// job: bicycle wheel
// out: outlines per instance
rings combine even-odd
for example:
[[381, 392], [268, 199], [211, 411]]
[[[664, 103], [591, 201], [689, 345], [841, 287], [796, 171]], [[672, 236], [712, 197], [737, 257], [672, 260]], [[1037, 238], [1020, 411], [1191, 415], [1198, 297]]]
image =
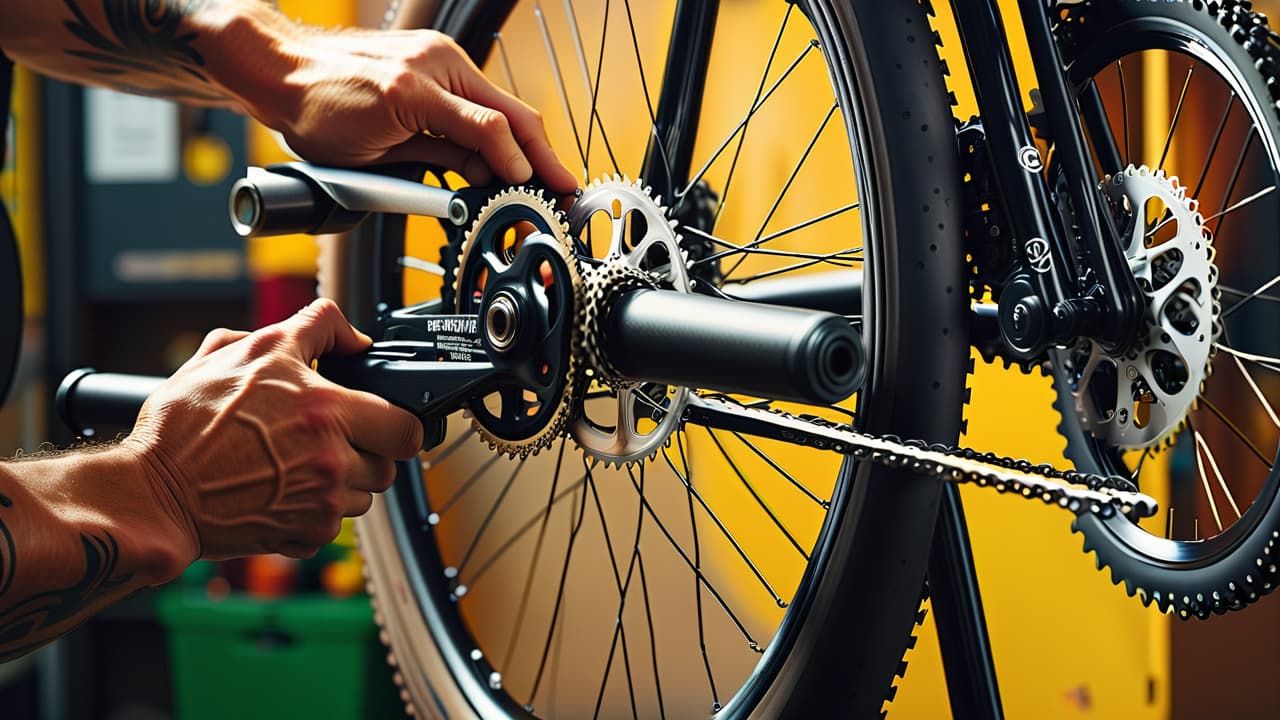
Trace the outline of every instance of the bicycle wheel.
[[[358, 525], [377, 612], [410, 711], [432, 717], [812, 717], [832, 708], [861, 717], [881, 710], [913, 627], [940, 493], [939, 481], [847, 462], [832, 454], [685, 424], [676, 413], [624, 419], [629, 407], [670, 407], [686, 388], [614, 387], [595, 382], [563, 436], [535, 456], [512, 461], [479, 441], [467, 418], [453, 418], [444, 445], [403, 468], [395, 487]], [[951, 442], [958, 432], [967, 344], [953, 132], [932, 34], [921, 7], [868, 1], [732, 4], [669, 2], [644, 7], [621, 0], [609, 3], [445, 3], [434, 24], [451, 32], [495, 81], [544, 110], [552, 141], [592, 182], [569, 214], [570, 231], [586, 239], [626, 235], [614, 248], [627, 255], [652, 233], [669, 233], [662, 257], [635, 260], [664, 267], [674, 285], [731, 297], [836, 305], [862, 327], [871, 365], [864, 391], [838, 408], [804, 408], [866, 430]], [[513, 213], [512, 232], [525, 223], [550, 232], [558, 221], [549, 211], [515, 212], [536, 198], [520, 190], [494, 199], [479, 222]], [[468, 282], [466, 246], [457, 282]], [[614, 178], [614, 172], [643, 178], [640, 184]]]
[[1055, 354], [1052, 362], [1070, 457], [1083, 469], [1133, 476], [1143, 491], [1156, 495], [1168, 512], [1139, 525], [1122, 518], [1079, 518], [1076, 526], [1102, 566], [1133, 595], [1187, 619], [1244, 607], [1272, 589], [1276, 581], [1275, 538], [1280, 537], [1280, 478], [1275, 461], [1280, 432], [1275, 403], [1280, 396], [1280, 302], [1276, 291], [1280, 250], [1256, 230], [1273, 228], [1280, 215], [1277, 98], [1278, 38], [1245, 3], [1062, 3], [1058, 31], [1071, 79], [1084, 94], [1089, 137], [1108, 175], [1101, 187], [1121, 224], [1131, 267], [1148, 299], [1148, 324], [1142, 341], [1122, 356], [1109, 356], [1087, 342]]

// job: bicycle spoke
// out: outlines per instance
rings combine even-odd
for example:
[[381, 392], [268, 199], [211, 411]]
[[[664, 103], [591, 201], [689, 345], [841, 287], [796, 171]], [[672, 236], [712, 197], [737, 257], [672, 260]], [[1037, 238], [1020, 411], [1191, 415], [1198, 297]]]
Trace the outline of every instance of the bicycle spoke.
[[1127, 102], [1122, 61], [1118, 59], [1116, 63], [1117, 72], [1119, 77], [1119, 90], [1122, 116], [1124, 149], [1126, 162], [1130, 161], [1132, 157], [1130, 150], [1130, 144], [1129, 119], [1127, 109]]
[[587, 158], [582, 140], [572, 111], [560, 66], [545, 18], [540, 5], [535, 4], [533, 10], [537, 24], [539, 28], [553, 73], [562, 103], [563, 109], [570, 124], [580, 158], [582, 162], [584, 183], [589, 180], [589, 170]]
[[1232, 420], [1228, 418], [1212, 403], [1206, 398], [1201, 396], [1198, 401], [1203, 405], [1228, 428], [1235, 437], [1243, 443], [1262, 464], [1265, 468], [1270, 469], [1271, 462]]
[[486, 530], [501, 507], [507, 495], [523, 468], [525, 462], [522, 458], [516, 465], [500, 492], [496, 500], [492, 503], [476, 531], [465, 552], [462, 560], [456, 568], [460, 577], [464, 571]]
[[1223, 135], [1226, 123], [1234, 105], [1236, 97], [1235, 91], [1231, 91], [1223, 114], [1214, 135], [1202, 167], [1201, 173], [1191, 197], [1199, 197], [1211, 163], [1216, 155], [1216, 150]]
[[[807, 159], [839, 107], [837, 103], [833, 103], [807, 145], [782, 188], [776, 197], [770, 209], [753, 239], [753, 243], [757, 243], [761, 240], [768, 225]], [[746, 258], [739, 258], [737, 262], [723, 274], [727, 279], [741, 264]]]
[[764, 95], [758, 103], [749, 109], [747, 113], [721, 143], [695, 175], [691, 178], [683, 189], [676, 192], [677, 198], [682, 198], [696, 185], [734, 139], [746, 126], [749, 120], [764, 104], [790, 75], [811, 50], [817, 47], [817, 40], [810, 42], [792, 62]]
[[1225, 219], [1226, 206], [1230, 201], [1243, 168], [1244, 162], [1256, 136], [1255, 128], [1250, 127], [1246, 140], [1239, 155], [1224, 197], [1224, 210], [1216, 216], [1219, 219], [1213, 231], [1215, 237], [1219, 236], [1222, 223]]
[[694, 487], [688, 478], [680, 472], [665, 451], [661, 454], [672, 471], [685, 487], [688, 494], [697, 501], [699, 505], [735, 551], [772, 599], [780, 606], [784, 606], [784, 602], [720, 519]]
[[[570, 566], [577, 537], [585, 517], [586, 501], [587, 493], [584, 487], [581, 493], [581, 499], [576, 520], [571, 525], [565, 557], [560, 576], [551, 620], [538, 669], [537, 669], [532, 689], [530, 692], [528, 705], [532, 706], [537, 695], [543, 676], [558, 622], [564, 602], [566, 581]], [[585, 476], [589, 478], [591, 470], [587, 465]]]
[[462, 487], [446, 500], [435, 513], [442, 516], [472, 487], [477, 483], [479, 479], [485, 475], [489, 468], [498, 462], [501, 456], [495, 455], [490, 458], [466, 480]]
[[1264, 297], [1263, 293], [1280, 283], [1280, 273], [1235, 303], [1229, 308], [1224, 309], [1219, 317], [1224, 320], [1246, 303], [1252, 300]]
[[1259, 366], [1280, 374], [1280, 358], [1265, 356], [1241, 351], [1231, 348], [1220, 343], [1215, 343], [1214, 347], [1241, 359], [1249, 361]]
[[1185, 99], [1194, 68], [1194, 66], [1188, 68], [1187, 72], [1171, 122], [1157, 168], [1162, 168], [1169, 152], [1175, 131]]
[[599, 85], [601, 81], [604, 55], [606, 44], [610, 1], [606, 0], [603, 17], [600, 50], [594, 84], [589, 75], [579, 28], [571, 0], [563, 0], [566, 10], [587, 94], [590, 99], [590, 113], [588, 119], [588, 129], [585, 153], [587, 162], [589, 163], [594, 130], [597, 124], [615, 173], [620, 173], [620, 167], [598, 111]]
[[817, 259], [800, 262], [752, 275], [739, 278], [726, 279], [725, 284], [744, 284], [787, 273], [819, 264], [830, 264], [839, 267], [855, 267], [856, 265], [851, 263], [835, 262], [828, 260]]
[[842, 259], [846, 257], [851, 261], [860, 260], [862, 256], [862, 249], [857, 247], [849, 248], [828, 253], [815, 253], [777, 250], [750, 246], [739, 245], [715, 236], [694, 227], [682, 227], [681, 230], [706, 239], [714, 244], [729, 248], [729, 250], [714, 254], [693, 262], [690, 266], [695, 267], [726, 256], [741, 254], [750, 254], [766, 256], [786, 257], [821, 260], [830, 259]]
[[[620, 599], [618, 621], [615, 625], [615, 634], [614, 647], [620, 637], [632, 708], [633, 719], [636, 715], [635, 708], [634, 690], [631, 677], [629, 657], [624, 628], [622, 622], [622, 605], [625, 601], [627, 588], [618, 569], [616, 557], [606, 519], [593, 476], [588, 474], [587, 486], [592, 496], [599, 520], [616, 586]], [[600, 708], [607, 685], [614, 653], [611, 649], [604, 673], [604, 677], [598, 694], [594, 718], [598, 717]], [[641, 497], [643, 497], [643, 490], [639, 490]], [[628, 572], [628, 584], [630, 575]]]
[[1211, 220], [1220, 218], [1245, 206], [1267, 195], [1276, 190], [1276, 186], [1272, 185], [1263, 189], [1208, 217], [1204, 219], [1205, 223]]
[[1240, 360], [1240, 358], [1233, 355], [1232, 360], [1258, 400], [1260, 404], [1269, 418], [1276, 427], [1280, 429], [1280, 420], [1271, 404], [1267, 400], [1248, 371]]
[[[783, 535], [803, 558], [807, 562], [809, 558], [808, 552], [804, 549], [783, 524], [774, 511], [764, 500], [756, 489], [729, 454], [712, 429], [708, 427], [704, 428], [723, 457], [733, 471], [739, 478], [760, 507], [768, 516]], [[786, 602], [774, 595], [780, 607], [786, 607]]]
[[637, 558], [649, 638], [654, 680], [660, 720], [666, 719], [664, 702], [658, 664], [657, 644], [646, 574], [644, 566], [643, 554], [637, 549]]
[[1196, 451], [1195, 456], [1196, 466], [1202, 485], [1219, 532], [1223, 532], [1223, 526], [1216, 502], [1209, 484], [1202, 459], [1202, 452], [1207, 453], [1208, 449], [1200, 433], [1193, 428], [1192, 432], [1196, 443]]
[[[836, 209], [763, 237], [746, 245], [739, 245], [692, 227], [685, 227], [681, 229], [732, 249], [711, 254], [692, 263], [693, 268], [734, 254], [755, 252], [760, 246], [779, 238], [811, 226], [817, 223], [860, 208], [860, 203], [855, 202], [840, 208]], [[851, 253], [861, 250], [857, 247], [846, 250]]]
[[831, 503], [820, 498], [782, 468], [771, 458], [761, 450], [745, 436], [734, 431], [732, 435], [744, 444], [755, 454], [807, 497], [824, 509], [828, 509]]
[[[705, 637], [705, 618], [702, 603], [702, 585], [698, 582], [702, 577], [700, 568], [701, 562], [701, 551], [693, 502], [692, 475], [681, 436], [677, 434], [677, 443], [682, 465], [688, 478], [686, 482], [686, 494], [690, 523], [694, 544], [695, 600], [697, 615], [699, 646], [714, 706], [719, 707], [718, 696], [714, 676], [709, 659]], [[676, 476], [681, 477], [678, 471]]]
[[626, 12], [630, 34], [641, 86], [650, 120], [648, 144], [657, 146], [658, 156], [662, 160], [665, 177], [670, 177], [672, 172], [669, 154], [658, 133], [656, 113], [649, 88], [632, 12], [629, 0], [624, 0], [624, 7]]
[[1202, 449], [1208, 461], [1219, 486], [1222, 492], [1227, 499], [1238, 520], [1243, 515], [1233, 495], [1227, 486], [1223, 475], [1219, 467], [1215, 457], [1211, 450], [1200, 434], [1196, 431], [1195, 436], [1197, 443]]
[[[528, 568], [519, 605], [517, 609], [514, 627], [504, 654], [503, 668], [510, 668], [515, 649], [522, 632], [523, 623], [527, 610], [533, 582], [540, 559], [547, 528], [551, 514], [558, 501], [556, 493], [567, 440], [561, 440], [546, 506], [541, 516], [542, 520], [534, 546], [533, 556]], [[500, 556], [515, 538], [521, 536], [525, 530], [520, 530], [505, 543], [492, 555], [491, 559]], [[485, 563], [472, 578], [473, 586], [478, 581], [482, 572], [487, 568], [489, 563]], [[530, 528], [534, 522], [529, 522]]]
[[[481, 579], [491, 567], [527, 533], [545, 517], [542, 512], [536, 514], [524, 523], [505, 540], [498, 547], [475, 571], [470, 577], [473, 585]], [[559, 505], [561, 501], [585, 485], [585, 474], [576, 480], [573, 484], [563, 490], [550, 501], [548, 510], [553, 506]], [[544, 533], [544, 529], [540, 529], [539, 538]], [[545, 519], [541, 526], [545, 528]], [[535, 547], [542, 541], [540, 539]]]
[[[727, 202], [738, 162], [749, 130], [749, 123], [752, 113], [748, 113], [743, 123], [742, 130], [738, 135], [736, 145], [725, 180], [721, 189], [720, 198], [711, 222], [713, 231]], [[789, 4], [778, 31], [754, 96], [750, 106], [755, 107], [759, 102], [790, 17], [795, 5]]]
[[501, 32], [495, 32], [493, 36], [499, 50], [499, 55], [512, 95], [517, 97], [521, 97], [517, 87], [508, 56], [504, 40]]

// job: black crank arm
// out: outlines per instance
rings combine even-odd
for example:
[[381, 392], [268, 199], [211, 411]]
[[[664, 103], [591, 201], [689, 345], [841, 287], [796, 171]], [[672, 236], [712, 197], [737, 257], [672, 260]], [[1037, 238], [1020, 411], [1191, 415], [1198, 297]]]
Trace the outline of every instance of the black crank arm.
[[500, 378], [492, 365], [486, 362], [462, 362], [396, 359], [375, 350], [367, 354], [347, 356], [323, 356], [316, 367], [323, 376], [339, 385], [374, 394], [420, 417], [430, 417], [446, 415], [461, 407], [465, 401], [495, 386]]

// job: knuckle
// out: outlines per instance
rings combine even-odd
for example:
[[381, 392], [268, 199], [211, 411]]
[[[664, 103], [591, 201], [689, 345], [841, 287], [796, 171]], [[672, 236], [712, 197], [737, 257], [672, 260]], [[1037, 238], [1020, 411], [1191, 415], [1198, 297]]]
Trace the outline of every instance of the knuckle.
[[272, 326], [260, 330], [250, 335], [247, 339], [247, 350], [251, 356], [258, 357], [269, 354], [275, 351], [287, 342], [286, 332], [278, 327]]
[[493, 134], [510, 134], [510, 125], [506, 116], [498, 111], [490, 109], [486, 109], [478, 112], [475, 121], [477, 126], [486, 133]]
[[[349, 466], [349, 461], [343, 452], [331, 446], [324, 446], [311, 453], [310, 460], [313, 471], [322, 479], [328, 481], [330, 488], [334, 485], [333, 481], [341, 479], [345, 476]], [[336, 505], [337, 501], [327, 496], [322, 502], [322, 506], [327, 510], [331, 504]]]

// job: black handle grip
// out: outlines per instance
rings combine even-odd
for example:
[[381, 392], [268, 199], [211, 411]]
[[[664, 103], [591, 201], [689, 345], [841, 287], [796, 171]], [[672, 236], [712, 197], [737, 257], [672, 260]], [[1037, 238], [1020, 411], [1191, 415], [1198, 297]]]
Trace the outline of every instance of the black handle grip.
[[56, 396], [56, 409], [63, 422], [75, 432], [91, 435], [93, 430], [101, 428], [128, 428], [133, 425], [143, 404], [156, 387], [167, 378], [161, 377], [98, 372], [90, 368], [81, 368], [69, 373], [59, 386]]
[[603, 350], [609, 362], [627, 379], [695, 387], [805, 403], [829, 404], [845, 399], [860, 387], [865, 377], [865, 353], [860, 335], [843, 317], [831, 313], [744, 302], [661, 290], [638, 290], [622, 294], [613, 305], [604, 324]]

